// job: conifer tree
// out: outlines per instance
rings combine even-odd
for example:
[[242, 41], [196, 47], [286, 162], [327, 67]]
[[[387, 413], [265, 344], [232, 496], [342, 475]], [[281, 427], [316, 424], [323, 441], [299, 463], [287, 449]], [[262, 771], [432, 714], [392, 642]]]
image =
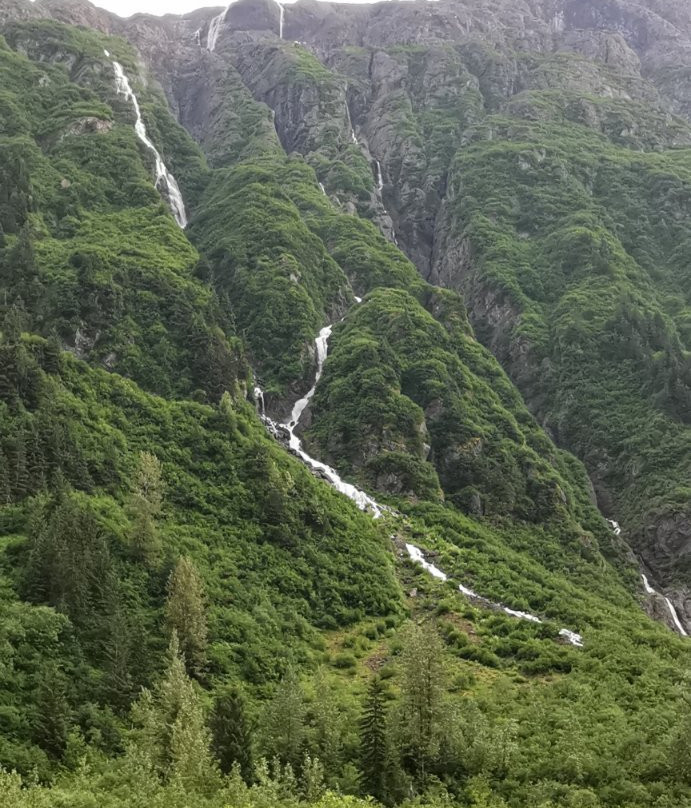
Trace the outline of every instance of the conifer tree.
[[129, 507], [132, 522], [131, 535], [132, 548], [135, 555], [147, 565], [154, 565], [159, 561], [161, 553], [161, 543], [156, 523], [162, 509], [163, 497], [163, 486], [161, 465], [156, 455], [141, 451], [135, 473]]
[[0, 445], [0, 506], [9, 504], [12, 497], [10, 483], [9, 466], [7, 456]]
[[330, 689], [323, 669], [319, 669], [314, 678], [314, 699], [310, 708], [312, 730], [310, 747], [315, 757], [319, 759], [328, 780], [337, 776], [340, 771], [343, 754], [343, 719], [337, 707], [332, 690]]
[[421, 783], [425, 783], [438, 751], [443, 706], [444, 676], [442, 664], [443, 646], [434, 627], [410, 624], [405, 635], [405, 643], [402, 659], [401, 706], [401, 736], [404, 758]]
[[166, 671], [152, 691], [145, 690], [139, 700], [133, 707], [132, 713], [135, 724], [139, 727], [135, 742], [135, 753], [146, 757], [161, 777], [187, 791], [197, 790], [206, 794], [217, 785], [217, 773], [210, 751], [210, 736], [205, 723], [203, 710], [195, 685], [186, 674], [184, 657], [180, 652], [177, 634], [173, 632], [168, 650]]
[[44, 672], [38, 686], [36, 698], [36, 716], [33, 735], [35, 742], [52, 757], [58, 760], [62, 758], [67, 746], [70, 723], [70, 709], [67, 699], [64, 675], [59, 671], [55, 665], [49, 665]]
[[303, 691], [295, 669], [290, 665], [277, 689], [275, 696], [265, 707], [263, 719], [263, 750], [268, 758], [277, 758], [282, 764], [290, 764], [295, 772], [298, 768], [303, 758], [303, 744], [305, 737], [305, 708]]
[[253, 771], [253, 731], [247, 711], [247, 705], [244, 693], [238, 685], [232, 685], [221, 690], [216, 696], [210, 723], [213, 737], [213, 749], [223, 774], [229, 774], [236, 765], [243, 779], [249, 784]]
[[360, 758], [361, 782], [364, 792], [382, 802], [387, 802], [387, 769], [389, 762], [389, 752], [385, 690], [383, 683], [377, 675], [370, 680], [359, 724], [360, 734]]
[[117, 709], [121, 710], [129, 706], [134, 692], [134, 684], [131, 669], [131, 649], [130, 628], [124, 610], [116, 603], [112, 603], [107, 636], [105, 644], [105, 656], [106, 660], [105, 671], [104, 688], [109, 702]]
[[207, 626], [202, 581], [192, 560], [186, 557], [180, 557], [169, 578], [167, 587], [168, 595], [165, 608], [167, 625], [171, 633], [176, 632], [179, 639], [180, 649], [184, 653], [188, 671], [197, 677], [203, 669], [206, 660]]

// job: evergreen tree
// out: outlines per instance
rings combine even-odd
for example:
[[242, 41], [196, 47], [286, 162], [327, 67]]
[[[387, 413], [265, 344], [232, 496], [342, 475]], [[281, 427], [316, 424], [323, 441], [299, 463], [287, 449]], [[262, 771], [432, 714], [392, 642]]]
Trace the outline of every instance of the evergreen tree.
[[24, 431], [21, 428], [15, 437], [13, 452], [13, 490], [14, 494], [17, 499], [23, 499], [29, 492], [30, 482], [27, 462], [26, 443]]
[[24, 588], [27, 599], [48, 604], [68, 615], [83, 640], [90, 642], [94, 648], [102, 649], [103, 620], [108, 611], [108, 601], [113, 585], [113, 574], [110, 553], [103, 529], [91, 505], [85, 495], [64, 490], [56, 496], [36, 499], [32, 508], [29, 530], [29, 551]]
[[11, 491], [8, 458], [0, 445], [0, 506], [9, 504], [12, 498]]
[[387, 725], [387, 714], [384, 684], [377, 675], [370, 680], [359, 724], [360, 734], [360, 758], [361, 782], [364, 792], [382, 802], [387, 802], [387, 770], [389, 763], [389, 749]]
[[314, 679], [314, 699], [310, 707], [312, 732], [310, 747], [314, 755], [314, 759], [318, 759], [324, 770], [330, 785], [340, 772], [343, 754], [343, 718], [337, 707], [334, 696], [323, 670], [319, 669]]
[[179, 639], [180, 647], [185, 656], [188, 670], [191, 674], [199, 675], [204, 667], [207, 641], [207, 628], [202, 581], [192, 560], [186, 557], [180, 557], [169, 578], [167, 587], [168, 595], [165, 608], [167, 625], [171, 632], [176, 632]]
[[295, 772], [302, 761], [305, 735], [305, 708], [303, 691], [296, 672], [290, 665], [279, 685], [273, 699], [266, 704], [263, 717], [263, 750], [268, 758], [277, 758], [282, 764], [289, 764]]
[[401, 739], [404, 758], [420, 783], [424, 784], [437, 755], [443, 715], [444, 675], [442, 664], [443, 646], [434, 627], [410, 624], [405, 634], [405, 644], [402, 656], [401, 707]]
[[138, 729], [135, 744], [135, 754], [140, 754], [149, 760], [162, 778], [188, 791], [197, 790], [206, 794], [217, 785], [217, 773], [210, 751], [210, 736], [205, 723], [204, 714], [195, 683], [187, 676], [184, 659], [180, 652], [177, 634], [173, 632], [167, 655], [167, 669], [152, 691], [145, 690], [131, 712]]
[[249, 783], [253, 773], [253, 732], [247, 712], [246, 698], [240, 686], [232, 685], [221, 690], [216, 696], [210, 723], [213, 737], [213, 749], [223, 774], [229, 774], [236, 765], [245, 782]]
[[132, 493], [130, 497], [129, 510], [132, 523], [131, 532], [131, 541], [134, 554], [147, 565], [154, 565], [159, 561], [161, 553], [161, 544], [156, 522], [161, 513], [163, 501], [163, 486], [161, 464], [156, 456], [148, 452], [141, 452], [134, 478]]
[[36, 716], [33, 735], [34, 741], [52, 757], [58, 760], [63, 758], [67, 746], [70, 724], [70, 710], [66, 694], [66, 686], [64, 676], [55, 665], [49, 665], [45, 671], [39, 683], [36, 698]]
[[131, 639], [131, 631], [124, 611], [118, 604], [114, 602], [108, 626], [108, 632], [105, 644], [106, 672], [104, 682], [104, 688], [108, 702], [117, 709], [122, 710], [129, 707], [134, 693], [134, 684], [131, 669], [132, 646]]

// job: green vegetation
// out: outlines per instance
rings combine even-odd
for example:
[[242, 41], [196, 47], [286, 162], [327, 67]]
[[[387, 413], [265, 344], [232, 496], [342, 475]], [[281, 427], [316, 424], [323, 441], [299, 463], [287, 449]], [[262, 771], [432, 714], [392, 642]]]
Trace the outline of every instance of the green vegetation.
[[[351, 144], [319, 137], [300, 156], [282, 153], [266, 112], [229, 66], [220, 80], [225, 95], [205, 141], [211, 166], [137, 74], [134, 54], [124, 42], [47, 21], [8, 25], [1, 45], [0, 222], [0, 803], [14, 808], [90, 807], [241, 808], [361, 808], [371, 804], [482, 808], [677, 808], [691, 800], [691, 714], [685, 698], [690, 645], [645, 616], [638, 601], [636, 571], [592, 504], [583, 468], [543, 433], [494, 357], [475, 340], [460, 295], [426, 284], [408, 259], [369, 222], [322, 195], [316, 183], [327, 176], [366, 207], [372, 168]], [[485, 250], [481, 271], [510, 287], [525, 314], [519, 326], [540, 347], [553, 327], [561, 357], [571, 352], [569, 294], [598, 303], [634, 280], [642, 318], [632, 323], [655, 343], [651, 361], [666, 379], [683, 360], [682, 252], [668, 258], [676, 273], [665, 287], [640, 282], [644, 258], [630, 259], [601, 222], [596, 244], [585, 232], [602, 212], [585, 206], [586, 196], [558, 198], [552, 173], [538, 184], [544, 263], [531, 254], [537, 237], [519, 241], [504, 219], [521, 207], [506, 201], [525, 192], [502, 140], [494, 153], [477, 128], [464, 178], [475, 197], [487, 191], [475, 170], [491, 152], [507, 188], [485, 209], [466, 198], [468, 230]], [[305, 438], [311, 449], [397, 508], [375, 521], [319, 479], [268, 434], [247, 397], [256, 372], [271, 412], [283, 411], [313, 379], [313, 338], [325, 322], [337, 323]], [[429, 144], [426, 160], [442, 176], [461, 128], [478, 112], [478, 89], [451, 100], [444, 88], [428, 103], [422, 81], [410, 87], [410, 136]], [[132, 131], [131, 109], [116, 97], [105, 46], [122, 62], [136, 87], [151, 135], [180, 180], [192, 216], [189, 231], [181, 232], [152, 183], [151, 164]], [[292, 63], [280, 80], [306, 98], [316, 91], [329, 127], [342, 107], [344, 81], [298, 46], [269, 44], [267, 69]], [[443, 60], [454, 81], [469, 80], [456, 51], [412, 48], [393, 53], [417, 75]], [[672, 423], [686, 405], [683, 390], [670, 382], [662, 399], [647, 389], [649, 405]], [[632, 165], [655, 159], [660, 194], [686, 188], [670, 178], [672, 156], [628, 154]], [[452, 578], [439, 582], [406, 558], [405, 541], [423, 547]], [[457, 583], [542, 620], [531, 623], [467, 600]], [[619, 239], [634, 242], [646, 230], [621, 219]], [[583, 633], [584, 648], [568, 645], [558, 634], [563, 626]], [[602, 285], [579, 275], [583, 255], [601, 273]], [[631, 168], [630, 215], [642, 191]], [[562, 387], [582, 396], [582, 374]], [[346, 54], [358, 70], [367, 51]], [[599, 193], [619, 193], [607, 176]]]
[[[508, 354], [510, 341], [527, 345], [520, 363], [509, 360], [508, 366], [542, 417], [547, 417], [560, 443], [580, 456], [594, 473], [604, 502], [621, 517], [634, 541], [643, 543], [646, 531], [664, 513], [673, 514], [687, 507], [691, 451], [691, 382], [687, 326], [689, 298], [678, 251], [689, 241], [688, 219], [678, 215], [679, 204], [685, 205], [691, 183], [683, 152], [638, 155], [611, 145], [581, 127], [525, 123], [492, 118], [493, 141], [478, 141], [457, 156], [453, 177], [459, 177], [459, 224], [473, 245], [476, 269], [471, 284], [491, 289], [497, 305], [514, 309], [513, 327], [500, 337], [499, 353]], [[488, 321], [479, 313], [477, 323], [480, 334], [492, 339]]]

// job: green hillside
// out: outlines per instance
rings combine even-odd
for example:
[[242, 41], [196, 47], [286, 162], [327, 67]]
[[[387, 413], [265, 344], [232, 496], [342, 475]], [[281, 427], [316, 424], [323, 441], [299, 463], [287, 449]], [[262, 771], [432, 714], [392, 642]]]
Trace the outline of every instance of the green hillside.
[[[121, 39], [43, 19], [5, 25], [0, 43], [0, 789], [0, 804], [18, 808], [186, 808], [402, 805], [455, 805], [482, 808], [676, 808], [691, 802], [691, 711], [687, 695], [691, 645], [650, 617], [635, 560], [595, 507], [584, 467], [548, 437], [493, 354], [476, 339], [461, 294], [424, 282], [414, 264], [380, 230], [371, 166], [339, 128], [313, 133], [286, 153], [264, 107], [229, 63], [216, 126], [204, 141], [207, 157], [176, 121], [132, 46]], [[360, 510], [292, 454], [260, 418], [252, 388], [260, 383], [271, 418], [282, 420], [315, 379], [314, 337], [327, 322], [335, 324], [324, 371], [301, 431], [307, 450], [387, 506], [379, 520]], [[569, 232], [546, 232], [530, 265], [534, 284], [555, 285], [541, 312], [566, 328], [566, 299], [604, 300], [596, 285], [549, 269], [592, 243], [583, 231], [599, 216], [565, 195]], [[644, 367], [666, 372], [683, 359], [681, 318], [643, 294], [650, 284], [624, 254], [608, 279], [607, 295], [631, 282], [657, 350]], [[324, 118], [337, 115], [343, 79], [289, 42], [278, 44], [272, 57], [288, 86], [324, 95]], [[134, 132], [134, 106], [116, 91], [113, 58], [122, 65], [138, 98], [148, 135], [180, 184], [191, 225], [182, 231], [156, 186], [153, 156]], [[491, 191], [492, 170], [504, 182], [503, 198], [523, 191], [501, 159], [509, 146], [475, 143], [455, 164], [470, 198]], [[483, 272], [493, 273], [491, 250], [537, 249], [513, 238], [507, 211], [474, 208], [466, 202], [467, 226], [487, 238]], [[650, 412], [675, 425], [685, 405], [680, 386], [638, 413], [649, 437], [655, 428]], [[554, 342], [574, 366], [569, 407], [581, 399], [575, 341]], [[411, 560], [405, 544], [414, 545], [450, 577], [442, 582]], [[640, 361], [621, 355], [619, 386], [637, 384]], [[596, 402], [570, 428], [597, 439]], [[594, 344], [590, 372], [609, 333], [582, 325]], [[659, 497], [668, 502], [670, 477], [661, 470]], [[533, 295], [512, 277], [528, 309]], [[561, 629], [582, 634], [582, 645], [570, 643]], [[681, 465], [684, 443], [673, 442]]]

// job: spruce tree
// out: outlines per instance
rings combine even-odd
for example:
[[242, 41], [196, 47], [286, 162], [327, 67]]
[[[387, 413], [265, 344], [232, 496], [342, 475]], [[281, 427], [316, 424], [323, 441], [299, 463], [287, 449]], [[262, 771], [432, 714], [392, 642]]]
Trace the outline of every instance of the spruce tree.
[[165, 781], [178, 785], [183, 791], [207, 793], [217, 785], [217, 773], [210, 751], [210, 736], [205, 723], [203, 710], [196, 686], [186, 673], [184, 657], [180, 652], [177, 634], [173, 632], [167, 655], [167, 666], [164, 674], [152, 691], [145, 690], [131, 711], [137, 729], [134, 754], [146, 758]]
[[216, 696], [210, 723], [213, 737], [213, 750], [223, 773], [228, 775], [236, 764], [245, 782], [249, 783], [253, 773], [253, 731], [247, 712], [246, 698], [240, 686], [232, 685], [221, 690]]
[[359, 724], [360, 736], [360, 759], [361, 783], [364, 792], [382, 802], [387, 802], [387, 769], [389, 762], [389, 750], [387, 724], [387, 714], [384, 684], [377, 675], [370, 680]]
[[0, 445], [0, 506], [6, 505], [10, 503], [12, 498], [10, 483], [9, 465], [6, 454]]
[[402, 711], [401, 733], [404, 758], [423, 786], [437, 756], [442, 718], [444, 686], [444, 674], [442, 665], [443, 645], [434, 627], [410, 624], [405, 634], [405, 643], [402, 659], [401, 705]]
[[105, 666], [104, 689], [107, 700], [117, 710], [123, 710], [130, 705], [134, 692], [134, 685], [132, 673], [132, 651], [131, 632], [124, 609], [117, 603], [112, 603], [110, 617], [107, 626], [107, 634], [105, 642]]
[[343, 753], [343, 718], [337, 706], [333, 692], [324, 673], [323, 669], [318, 669], [314, 679], [314, 699], [310, 707], [311, 721], [311, 739], [310, 748], [323, 767], [327, 780], [330, 784], [338, 775], [341, 769]]
[[207, 640], [207, 626], [202, 581], [192, 560], [186, 557], [180, 557], [169, 578], [167, 587], [168, 595], [165, 608], [166, 620], [169, 630], [177, 633], [181, 650], [185, 655], [188, 671], [195, 676], [199, 676], [205, 664]]
[[33, 737], [35, 742], [49, 755], [57, 760], [62, 759], [67, 746], [70, 723], [70, 710], [66, 694], [66, 688], [64, 676], [55, 665], [49, 665], [45, 670], [39, 683], [36, 696], [36, 716], [34, 724]]
[[148, 452], [140, 452], [133, 482], [133, 490], [130, 497], [129, 508], [131, 523], [131, 541], [133, 554], [146, 564], [152, 566], [158, 563], [161, 555], [161, 543], [157, 527], [157, 520], [161, 513], [163, 501], [163, 486], [161, 464], [156, 456]]
[[283, 764], [289, 764], [296, 772], [303, 758], [303, 744], [305, 737], [305, 708], [303, 691], [296, 672], [290, 665], [279, 685], [274, 697], [265, 707], [263, 718], [263, 751], [268, 758], [276, 758]]

